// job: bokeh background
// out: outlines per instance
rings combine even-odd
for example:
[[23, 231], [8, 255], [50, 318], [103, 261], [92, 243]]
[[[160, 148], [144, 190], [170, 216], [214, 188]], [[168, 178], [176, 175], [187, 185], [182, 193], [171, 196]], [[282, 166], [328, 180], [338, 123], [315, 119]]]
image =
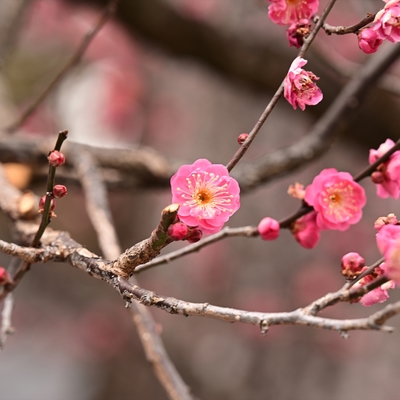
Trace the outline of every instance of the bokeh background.
[[[71, 140], [96, 146], [126, 148], [149, 145], [170, 159], [191, 163], [200, 157], [226, 165], [238, 147], [237, 135], [251, 130], [286, 73], [297, 51], [286, 44], [285, 29], [269, 22], [266, 0], [121, 0], [116, 17], [102, 29], [91, 44], [83, 59], [20, 129], [25, 135], [53, 137], [61, 129], [69, 129]], [[17, 289], [13, 321], [16, 332], [0, 355], [0, 397], [5, 400], [47, 400], [166, 399], [165, 393], [153, 375], [122, 299], [110, 287], [65, 264], [35, 265]], [[184, 318], [152, 309], [168, 352], [195, 395], [203, 399], [256, 400], [270, 398], [278, 400], [353, 400], [398, 399], [399, 331], [390, 335], [374, 332], [351, 332], [347, 340], [335, 332], [297, 327], [273, 327], [265, 338], [256, 327], [192, 317]], [[257, 238], [231, 238], [206, 248], [200, 252], [138, 275], [142, 287], [181, 299], [257, 311], [289, 311], [306, 305], [326, 293], [341, 288], [340, 259], [348, 251], [358, 251], [370, 264], [380, 256], [375, 244], [374, 219], [398, 210], [398, 201], [377, 199], [373, 183], [364, 180], [368, 201], [362, 221], [345, 232], [324, 232], [315, 250], [302, 249], [286, 230], [276, 242], [264, 242]], [[16, 40], [2, 60], [0, 72], [1, 100], [0, 105], [1, 127], [9, 125], [63, 67], [87, 31], [94, 25], [106, 1], [31, 0], [25, 3]], [[285, 177], [253, 190], [242, 197], [240, 210], [229, 222], [229, 226], [256, 225], [265, 215], [280, 219], [298, 209], [298, 201], [285, 194], [289, 185], [297, 181], [307, 185], [322, 168], [332, 167], [355, 174], [367, 165], [369, 148], [375, 148], [389, 137], [398, 140], [400, 105], [393, 83], [391, 92], [377, 86], [324, 157]], [[328, 37], [322, 32], [308, 54], [307, 68], [322, 78], [319, 82], [325, 97], [322, 103], [301, 113], [281, 100], [245, 157], [247, 161], [293, 143], [306, 135], [351, 76], [368, 58], [358, 49], [356, 36]], [[158, 222], [160, 212], [171, 200], [169, 189], [112, 190], [110, 200], [119, 238], [124, 249], [147, 237]], [[58, 202], [53, 228], [69, 231], [74, 239], [101, 255], [79, 186], [69, 186], [69, 195]], [[384, 6], [381, 0], [338, 1], [327, 21], [333, 25], [349, 25]], [[321, 314], [331, 318], [355, 318], [365, 316], [381, 308], [376, 306], [367, 309], [358, 304], [339, 304]], [[41, 196], [46, 188], [30, 165], [20, 185]], [[1, 239], [11, 240], [7, 219], [0, 214]], [[399, 64], [391, 69], [392, 82], [398, 82]], [[182, 247], [185, 243], [173, 243], [163, 253]], [[0, 265], [8, 265], [9, 258], [0, 254]], [[391, 300], [399, 299], [398, 290], [391, 291]], [[399, 328], [398, 317], [388, 323]]]

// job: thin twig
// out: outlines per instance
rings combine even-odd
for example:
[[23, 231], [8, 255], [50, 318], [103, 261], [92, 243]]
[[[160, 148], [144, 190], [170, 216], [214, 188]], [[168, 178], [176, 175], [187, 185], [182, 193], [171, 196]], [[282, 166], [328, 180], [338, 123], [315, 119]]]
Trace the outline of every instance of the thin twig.
[[194, 243], [172, 252], [168, 253], [167, 255], [158, 257], [147, 263], [139, 266], [135, 269], [134, 273], [138, 273], [153, 267], [171, 262], [173, 260], [184, 256], [191, 253], [198, 251], [202, 248], [228, 237], [239, 237], [237, 236], [247, 237], [258, 236], [259, 234], [257, 228], [252, 226], [245, 226], [247, 227], [233, 228], [225, 227], [219, 232], [215, 234], [209, 236], [198, 242]]
[[[91, 221], [96, 231], [100, 247], [105, 257], [109, 259], [117, 259], [121, 253], [120, 247], [109, 207], [108, 200], [107, 191], [99, 172], [99, 169], [94, 158], [86, 151], [78, 151], [73, 158], [73, 162], [76, 168], [84, 190], [86, 202], [86, 208]], [[156, 329], [156, 324], [149, 312], [144, 306], [135, 302], [131, 304], [130, 313], [135, 324], [147, 358], [153, 369], [155, 374], [171, 400], [192, 400], [189, 388], [184, 382], [169, 357], [166, 351], [162, 341]], [[131, 278], [132, 284], [137, 284], [136, 280]]]
[[27, 107], [27, 108], [17, 120], [9, 126], [3, 129], [6, 132], [11, 133], [16, 131], [37, 108], [45, 99], [54, 88], [60, 83], [73, 67], [79, 63], [91, 42], [100, 30], [115, 12], [117, 4], [120, 0], [110, 0], [108, 4], [95, 25], [90, 31], [86, 33], [76, 50], [69, 61], [48, 86], [31, 105]]
[[[266, 120], [271, 113], [277, 103], [281, 97], [284, 91], [284, 85], [285, 79], [284, 79], [269, 103], [253, 128], [245, 141], [236, 152], [226, 166], [229, 172], [234, 168], [247, 151], [253, 141]], [[297, 57], [304, 57], [305, 54], [328, 15], [336, 0], [331, 0], [323, 12], [320, 21], [316, 25], [313, 30], [305, 41]]]
[[[376, 14], [369, 14], [359, 22], [353, 25], [347, 27], [341, 26], [332, 26], [326, 23], [323, 24], [322, 29], [329, 35], [335, 34], [338, 35], [344, 35], [354, 33], [358, 33], [360, 29], [372, 22], [374, 21], [375, 17]], [[314, 22], [318, 23], [320, 19], [319, 18], [318, 16], [314, 16], [313, 19]]]

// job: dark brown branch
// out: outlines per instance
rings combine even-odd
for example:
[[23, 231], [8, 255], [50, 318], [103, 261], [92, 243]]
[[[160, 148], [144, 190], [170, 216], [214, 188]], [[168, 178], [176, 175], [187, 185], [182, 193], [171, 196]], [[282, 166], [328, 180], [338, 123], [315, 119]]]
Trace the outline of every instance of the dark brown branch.
[[37, 108], [51, 92], [64, 78], [68, 74], [72, 68], [80, 62], [89, 45], [96, 35], [114, 13], [119, 0], [110, 0], [107, 6], [95, 25], [84, 37], [69, 61], [48, 86], [39, 96], [22, 114], [14, 123], [4, 129], [5, 132], [11, 133], [15, 131], [25, 122], [28, 117], [32, 115]]

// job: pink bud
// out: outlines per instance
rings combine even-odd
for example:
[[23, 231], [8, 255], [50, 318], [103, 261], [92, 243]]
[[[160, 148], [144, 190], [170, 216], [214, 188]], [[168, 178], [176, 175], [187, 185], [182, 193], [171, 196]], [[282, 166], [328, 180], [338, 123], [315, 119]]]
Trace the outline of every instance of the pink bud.
[[184, 240], [188, 234], [188, 229], [187, 225], [181, 222], [180, 222], [173, 224], [168, 227], [167, 234], [171, 239], [175, 241]]
[[342, 257], [342, 261], [341, 265], [342, 271], [342, 275], [346, 277], [348, 279], [353, 279], [358, 276], [361, 272], [365, 264], [364, 260], [358, 253], [354, 252], [350, 252]]
[[[42, 212], [43, 212], [47, 196], [42, 196], [39, 202], [39, 211]], [[53, 211], [55, 209], [56, 205], [55, 200], [53, 199], [51, 199], [50, 207], [50, 211]]]
[[280, 230], [280, 226], [278, 221], [269, 217], [267, 217], [262, 219], [258, 226], [258, 231], [260, 235], [263, 240], [274, 240], [279, 236]]
[[55, 167], [57, 167], [63, 165], [65, 162], [65, 158], [64, 154], [56, 150], [55, 150], [51, 152], [50, 153], [48, 157], [49, 164]]
[[2, 267], [0, 267], [0, 286], [3, 286], [10, 282], [10, 277], [8, 271], [6, 270]]
[[53, 189], [53, 196], [56, 198], [60, 198], [64, 197], [67, 193], [67, 189], [66, 186], [62, 185], [55, 185]]
[[242, 145], [248, 137], [249, 135], [247, 133], [243, 133], [239, 135], [237, 140], [240, 146], [241, 145]]
[[380, 184], [380, 183], [384, 182], [385, 178], [383, 173], [379, 171], [376, 171], [371, 174], [371, 176], [372, 182], [376, 184]]
[[373, 29], [371, 28], [368, 28], [361, 30], [358, 35], [358, 44], [360, 49], [367, 54], [371, 54], [376, 52], [383, 41], [380, 37], [379, 39], [377, 32]]
[[192, 229], [191, 229], [188, 235], [187, 240], [189, 243], [193, 243], [197, 242], [202, 238], [203, 234], [201, 230], [196, 228]]

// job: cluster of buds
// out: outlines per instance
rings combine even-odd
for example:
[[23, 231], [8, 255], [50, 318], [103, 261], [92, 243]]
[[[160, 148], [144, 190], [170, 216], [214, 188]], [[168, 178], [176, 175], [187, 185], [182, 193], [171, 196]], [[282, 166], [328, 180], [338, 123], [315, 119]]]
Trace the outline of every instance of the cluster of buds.
[[186, 240], [190, 243], [194, 243], [199, 241], [203, 235], [202, 231], [196, 227], [191, 227], [182, 222], [177, 217], [177, 222], [169, 226], [167, 232], [167, 236], [174, 241]]
[[309, 35], [311, 31], [311, 22], [307, 19], [302, 19], [295, 22], [287, 29], [286, 33], [288, 41], [290, 46], [295, 46], [293, 47], [299, 48], [303, 45], [304, 41]]
[[[56, 217], [56, 214], [53, 212], [56, 206], [55, 198], [62, 198], [67, 194], [67, 190], [66, 186], [62, 185], [54, 185], [52, 192], [48, 193], [44, 196], [42, 196], [39, 202], [39, 213], [43, 213], [44, 211], [46, 200], [48, 196], [51, 200], [50, 201], [50, 217]], [[49, 153], [48, 157], [48, 161], [51, 166], [56, 167], [63, 165], [65, 162], [65, 158], [64, 154], [56, 150], [54, 150]]]

